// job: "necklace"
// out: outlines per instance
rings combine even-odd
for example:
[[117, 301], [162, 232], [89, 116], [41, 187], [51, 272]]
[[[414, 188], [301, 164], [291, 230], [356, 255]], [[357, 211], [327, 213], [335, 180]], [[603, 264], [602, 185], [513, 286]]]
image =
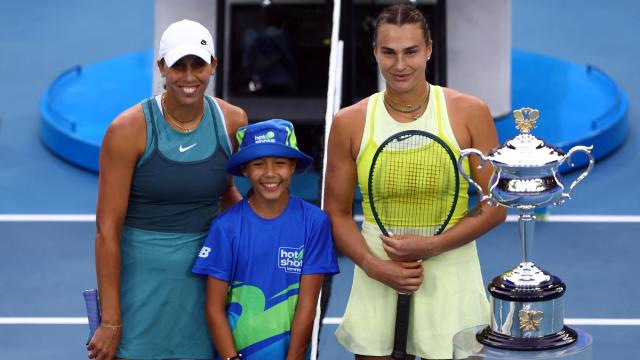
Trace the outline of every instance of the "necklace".
[[[165, 102], [165, 97], [166, 93], [163, 93], [161, 99], [161, 104], [163, 112], [166, 116], [165, 117], [169, 122], [178, 128], [180, 132], [186, 133], [190, 133], [194, 131], [197, 127], [199, 123], [194, 126], [190, 128], [183, 125], [180, 121], [176, 120], [176, 117], [171, 114], [166, 107]], [[198, 116], [187, 123], [195, 122], [203, 116], [204, 112], [204, 105], [202, 111], [199, 116]]]
[[398, 107], [393, 104], [392, 100], [388, 97], [386, 91], [384, 95], [384, 100], [385, 104], [389, 106], [393, 110], [400, 113], [405, 114], [412, 114], [412, 121], [418, 120], [417, 119], [421, 114], [421, 110], [427, 103], [429, 98], [430, 88], [427, 84], [427, 89], [426, 93], [424, 97], [415, 108], [411, 108], [411, 105], [402, 105], [410, 109], [403, 109]]

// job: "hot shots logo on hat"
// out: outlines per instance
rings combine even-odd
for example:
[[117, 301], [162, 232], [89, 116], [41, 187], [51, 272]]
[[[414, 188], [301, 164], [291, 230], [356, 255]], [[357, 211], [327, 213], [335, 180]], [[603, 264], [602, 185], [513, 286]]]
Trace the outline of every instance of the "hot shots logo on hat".
[[229, 158], [226, 167], [227, 172], [233, 175], [239, 176], [243, 176], [242, 166], [255, 159], [266, 157], [276, 157], [293, 159], [297, 160], [296, 169], [306, 168], [312, 163], [313, 159], [298, 149], [297, 145], [297, 141], [292, 123], [282, 119], [272, 119], [265, 121], [256, 123], [245, 126], [237, 130], [236, 135], [239, 146], [239, 150]]
[[272, 131], [268, 131], [268, 132], [262, 135], [255, 135], [254, 137], [254, 141], [256, 144], [261, 143], [275, 143], [275, 133]]

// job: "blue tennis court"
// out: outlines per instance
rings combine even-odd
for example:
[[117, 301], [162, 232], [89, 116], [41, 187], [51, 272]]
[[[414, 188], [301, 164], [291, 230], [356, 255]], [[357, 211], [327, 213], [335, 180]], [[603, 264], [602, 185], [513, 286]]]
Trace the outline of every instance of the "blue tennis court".
[[[58, 75], [74, 65], [85, 65], [148, 48], [153, 40], [153, 1], [106, 1], [91, 0], [52, 2], [25, 0], [2, 3], [0, 7], [0, 77], [3, 81], [0, 95], [0, 359], [84, 359], [87, 333], [81, 290], [95, 286], [94, 253], [94, 220], [97, 186], [97, 174], [72, 166], [48, 151], [40, 142], [38, 101], [41, 95]], [[640, 359], [640, 309], [637, 305], [640, 295], [634, 264], [640, 251], [640, 188], [636, 183], [640, 170], [636, 165], [640, 159], [639, 115], [640, 77], [636, 60], [640, 55], [640, 45], [636, 35], [640, 29], [640, 3], [630, 0], [607, 2], [592, 0], [512, 0], [513, 47], [581, 64], [591, 64], [607, 73], [628, 96], [630, 131], [623, 147], [597, 163], [591, 175], [575, 189], [574, 198], [561, 207], [551, 208], [546, 221], [537, 223], [533, 257], [537, 264], [563, 279], [569, 287], [565, 296], [565, 315], [570, 326], [587, 330], [594, 338], [593, 359]], [[517, 222], [509, 221], [480, 239], [478, 245], [485, 282], [515, 265], [520, 259]], [[321, 335], [319, 350], [321, 359], [348, 359], [353, 358], [335, 340], [333, 335], [345, 307], [351, 283], [353, 264], [345, 258], [340, 258], [341, 273], [334, 278], [332, 295]], [[580, 172], [565, 175], [565, 184], [573, 181]], [[302, 190], [315, 185], [312, 181], [308, 186], [297, 184]]]

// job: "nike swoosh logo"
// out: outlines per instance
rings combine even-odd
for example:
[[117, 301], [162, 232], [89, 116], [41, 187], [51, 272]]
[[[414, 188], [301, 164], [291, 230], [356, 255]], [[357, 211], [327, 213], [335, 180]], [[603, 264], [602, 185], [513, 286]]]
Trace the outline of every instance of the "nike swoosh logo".
[[182, 145], [179, 146], [179, 152], [185, 152], [189, 150], [198, 144], [196, 143], [195, 143], [191, 145], [186, 147], [182, 147]]
[[410, 134], [408, 135], [399, 136], [396, 140], [397, 142], [401, 142], [406, 140], [414, 136], [415, 135]]

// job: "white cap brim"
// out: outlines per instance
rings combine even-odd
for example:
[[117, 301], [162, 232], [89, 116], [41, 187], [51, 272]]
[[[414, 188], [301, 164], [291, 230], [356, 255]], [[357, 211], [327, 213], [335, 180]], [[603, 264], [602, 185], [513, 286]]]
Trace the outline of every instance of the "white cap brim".
[[203, 60], [208, 64], [212, 63], [211, 62], [211, 57], [215, 56], [201, 46], [192, 46], [188, 45], [175, 48], [168, 52], [164, 57], [165, 64], [170, 67], [176, 62], [183, 57], [189, 55], [193, 55], [197, 56]]

